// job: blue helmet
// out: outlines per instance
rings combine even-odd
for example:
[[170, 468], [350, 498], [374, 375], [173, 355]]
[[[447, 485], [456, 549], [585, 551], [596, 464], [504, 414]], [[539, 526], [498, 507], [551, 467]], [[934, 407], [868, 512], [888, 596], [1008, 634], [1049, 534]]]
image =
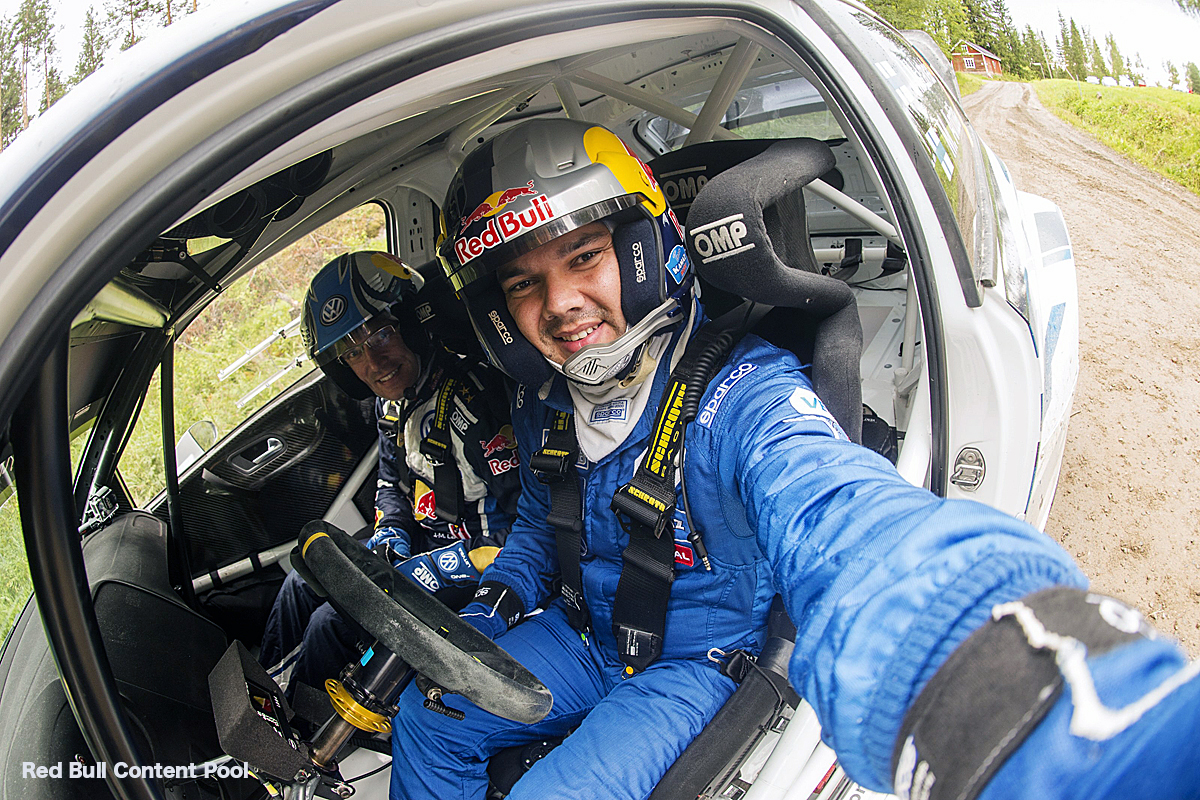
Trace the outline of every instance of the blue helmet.
[[428, 356], [428, 336], [420, 325], [413, 310], [393, 307], [397, 304], [409, 304], [424, 284], [423, 276], [391, 254], [375, 251], [361, 251], [341, 255], [323, 267], [312, 280], [304, 300], [300, 330], [305, 349], [314, 362], [341, 388], [358, 399], [369, 397], [371, 392], [339, 358], [349, 346], [346, 337], [377, 315], [384, 314], [396, 320], [398, 330], [409, 349], [423, 358]]

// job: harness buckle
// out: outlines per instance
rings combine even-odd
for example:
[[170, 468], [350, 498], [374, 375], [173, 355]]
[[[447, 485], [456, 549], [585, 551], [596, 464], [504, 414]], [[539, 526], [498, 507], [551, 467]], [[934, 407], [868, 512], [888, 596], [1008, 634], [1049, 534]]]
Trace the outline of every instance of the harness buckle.
[[548, 448], [548, 447], [538, 451], [531, 456], [529, 464], [530, 469], [542, 484], [546, 484], [564, 479], [571, 465], [571, 454], [565, 450]]
[[617, 516], [622, 529], [632, 536], [634, 524], [650, 529], [657, 539], [669, 525], [674, 513], [674, 502], [668, 502], [636, 486], [631, 482], [624, 485], [614, 493], [610, 508]]
[[626, 671], [631, 675], [630, 668], [638, 672], [653, 661], [661, 651], [662, 643], [662, 637], [653, 633], [628, 626], [624, 624], [615, 624], [615, 630], [618, 649], [623, 662], [629, 666]]

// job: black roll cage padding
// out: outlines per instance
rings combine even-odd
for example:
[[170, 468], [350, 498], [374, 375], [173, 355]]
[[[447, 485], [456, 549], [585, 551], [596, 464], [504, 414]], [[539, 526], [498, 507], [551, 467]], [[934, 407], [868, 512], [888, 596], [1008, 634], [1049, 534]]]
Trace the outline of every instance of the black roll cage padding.
[[169, 518], [168, 535], [168, 576], [173, 585], [178, 585], [184, 601], [194, 610], [199, 609], [194, 588], [183, 519], [175, 445], [173, 366], [174, 354], [174, 340], [170, 339], [164, 351], [160, 364], [162, 435], [166, 497]]
[[[46, 634], [71, 709], [96, 762], [145, 765], [150, 763], [136, 745], [122, 711], [116, 683], [104, 649], [85, 570], [71, 486], [70, 450], [67, 429], [67, 369], [69, 349], [67, 331], [59, 330], [58, 341], [15, 411], [11, 428], [22, 526], [32, 581]], [[163, 795], [149, 778], [117, 777], [112, 769], [108, 771], [108, 785], [119, 800], [163, 800]]]
[[[462, 695], [486, 711], [517, 722], [532, 724], [544, 718], [553, 705], [550, 692], [537, 678], [493, 642], [415, 584], [399, 574], [384, 560], [335, 526], [320, 520], [306, 524], [297, 539], [302, 558], [333, 603], [377, 640], [380, 645], [403, 659], [413, 668], [448, 691]], [[388, 586], [387, 590], [377, 585], [376, 580]]]

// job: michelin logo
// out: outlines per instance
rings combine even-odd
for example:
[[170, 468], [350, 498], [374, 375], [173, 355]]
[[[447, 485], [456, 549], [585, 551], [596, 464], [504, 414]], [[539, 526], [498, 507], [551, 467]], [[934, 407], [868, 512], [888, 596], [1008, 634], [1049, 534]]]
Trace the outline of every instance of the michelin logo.
[[743, 378], [755, 370], [757, 365], [747, 362], [735, 368], [715, 389], [711, 398], [705, 405], [698, 416], [697, 422], [706, 428], [710, 427], [724, 398], [733, 387]]

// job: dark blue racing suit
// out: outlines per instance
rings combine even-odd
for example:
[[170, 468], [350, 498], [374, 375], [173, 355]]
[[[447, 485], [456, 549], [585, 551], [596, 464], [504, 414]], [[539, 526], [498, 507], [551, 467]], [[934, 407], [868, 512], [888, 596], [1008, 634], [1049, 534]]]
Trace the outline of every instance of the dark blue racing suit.
[[[376, 416], [379, 423], [379, 464], [375, 508], [375, 529], [365, 545], [388, 558], [396, 567], [447, 604], [458, 608], [469, 599], [480, 574], [470, 562], [470, 554], [503, 546], [514, 514], [520, 486], [516, 445], [507, 411], [506, 390], [498, 373], [482, 364], [460, 372], [448, 426], [461, 481], [461, 505], [457, 524], [436, 515], [433, 465], [420, 451], [421, 440], [429, 433], [439, 390], [447, 376], [435, 366], [425, 387], [411, 403], [376, 399]], [[285, 691], [296, 680], [319, 687], [359, 653], [359, 634], [295, 572], [290, 572], [280, 590], [267, 623], [259, 659]], [[439, 557], [421, 556], [436, 550]], [[443, 361], [456, 356], [440, 354]]]
[[[461, 722], [427, 711], [410, 685], [393, 726], [392, 798], [481, 798], [486, 787], [485, 760], [501, 748], [574, 731], [516, 784], [510, 798], [643, 798], [733, 691], [734, 685], [708, 657], [709, 650], [760, 649], [772, 596], [779, 592], [798, 631], [789, 681], [816, 708], [825, 736], [850, 776], [872, 788], [891, 790], [891, 755], [907, 708], [957, 645], [986, 621], [993, 606], [1054, 585], [1083, 587], [1087, 581], [1060, 547], [1030, 526], [982, 504], [941, 499], [904, 481], [885, 458], [849, 442], [816, 396], [794, 355], [747, 336], [708, 387], [697, 420], [688, 428], [683, 466], [694, 520], [701, 527], [713, 569], [708, 573], [691, 550], [682, 513], [676, 513], [676, 575], [670, 596], [662, 657], [642, 672], [625, 678], [612, 631], [613, 604], [627, 538], [609, 507], [615, 489], [630, 480], [647, 446], [657, 400], [650, 403], [635, 429], [611, 455], [580, 468], [584, 514], [582, 584], [594, 631], [586, 640], [568, 624], [561, 598], [509, 630], [501, 614], [477, 601], [462, 615], [533, 672], [553, 693], [553, 707], [545, 720], [528, 727], [490, 715], [457, 696], [444, 700], [467, 714]], [[507, 586], [527, 612], [543, 604], [558, 563], [548, 490], [527, 470], [528, 456], [542, 445], [553, 408], [571, 409], [561, 380], [543, 403], [529, 386], [517, 389], [512, 417], [522, 455], [523, 492], [508, 544], [482, 578]], [[1030, 758], [1029, 745], [1042, 735], [1070, 764], [1070, 779], [1092, 786], [1106, 785], [1084, 769], [1090, 754], [1113, 752], [1113, 743], [1067, 741], [1064, 722], [1041, 726], [1008, 765]], [[1122, 696], [1137, 696], [1183, 662], [1178, 650], [1161, 642], [1125, 667]], [[1029, 789], [1058, 785], [1057, 762], [1041, 765], [1038, 783], [1006, 783], [1007, 766], [989, 786], [989, 796], [1047, 797]], [[660, 363], [651, 397], [662, 397], [668, 370]]]

